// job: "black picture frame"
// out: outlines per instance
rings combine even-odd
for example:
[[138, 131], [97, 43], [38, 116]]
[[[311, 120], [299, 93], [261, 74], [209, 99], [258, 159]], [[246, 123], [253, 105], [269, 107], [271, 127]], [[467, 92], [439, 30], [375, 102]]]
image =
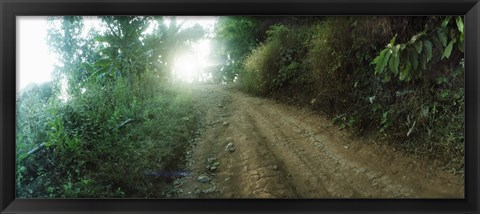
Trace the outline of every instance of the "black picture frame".
[[[89, 0], [0, 0], [0, 64], [1, 68], [0, 79], [0, 213], [183, 213], [187, 212], [200, 213], [295, 213], [299, 212], [310, 213], [443, 213], [479, 213], [479, 145], [479, 101], [480, 81], [479, 76], [480, 42], [480, 3], [476, 0], [309, 0], [151, 0], [103, 0], [99, 1]], [[465, 105], [465, 137], [466, 141], [465, 178], [465, 199], [317, 199], [275, 199], [271, 200], [249, 199], [245, 200], [229, 199], [167, 199], [64, 199], [60, 200], [48, 199], [15, 199], [15, 140], [16, 42], [16, 16], [38, 16], [52, 15], [465, 15], [465, 36], [466, 40], [465, 59], [466, 70], [465, 77], [466, 94]]]

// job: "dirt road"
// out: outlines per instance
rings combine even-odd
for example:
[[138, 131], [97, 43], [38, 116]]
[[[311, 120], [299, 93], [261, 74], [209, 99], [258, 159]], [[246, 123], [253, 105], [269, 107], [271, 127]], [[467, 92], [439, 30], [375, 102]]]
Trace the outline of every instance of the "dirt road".
[[308, 110], [279, 103], [271, 100], [253, 97], [227, 86], [209, 85], [203, 85], [194, 87], [193, 92], [197, 107], [204, 115], [204, 126], [200, 136], [187, 154], [189, 161], [187, 165], [188, 176], [176, 181], [179, 198], [463, 198], [464, 192], [463, 178], [441, 170], [429, 163], [402, 153], [384, 145], [378, 145], [367, 139], [358, 139], [349, 134], [347, 130], [340, 130], [328, 120]]

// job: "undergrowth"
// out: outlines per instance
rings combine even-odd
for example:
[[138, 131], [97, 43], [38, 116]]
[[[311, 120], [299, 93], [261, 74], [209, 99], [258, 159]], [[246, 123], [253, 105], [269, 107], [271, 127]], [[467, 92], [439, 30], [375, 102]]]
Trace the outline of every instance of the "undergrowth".
[[[380, 142], [387, 143], [415, 155], [440, 161], [443, 167], [455, 173], [464, 173], [464, 74], [462, 46], [458, 41], [460, 31], [463, 35], [463, 20], [458, 17], [454, 18], [442, 17], [331, 17], [307, 22], [302, 25], [275, 25], [267, 31], [268, 38], [248, 55], [244, 62], [244, 72], [239, 75], [239, 85], [246, 92], [275, 98], [300, 106], [307, 106], [330, 117], [340, 128], [348, 128], [358, 135], [374, 135]], [[380, 53], [385, 48], [397, 47], [409, 49], [406, 55], [385, 62], [386, 71], [378, 74], [374, 63]], [[419, 72], [410, 70], [411, 63], [425, 70]], [[447, 47], [448, 41], [457, 41], [458, 47]], [[424, 49], [416, 45], [420, 38], [424, 43]], [[423, 34], [418, 32], [434, 32]], [[418, 59], [411, 58], [418, 55]]]
[[[197, 118], [193, 112], [188, 89], [161, 86], [152, 74], [147, 74], [131, 84], [123, 79], [101, 85], [96, 83], [82, 86], [87, 88], [81, 95], [64, 102], [52, 96], [48, 99], [39, 99], [38, 89], [29, 91], [17, 100], [17, 198], [72, 198], [145, 197], [165, 197], [164, 192], [166, 186], [174, 178], [151, 175], [156, 172], [174, 172], [182, 162], [184, 151], [193, 134]], [[37, 146], [44, 142], [44, 147], [31, 154], [26, 154]]]

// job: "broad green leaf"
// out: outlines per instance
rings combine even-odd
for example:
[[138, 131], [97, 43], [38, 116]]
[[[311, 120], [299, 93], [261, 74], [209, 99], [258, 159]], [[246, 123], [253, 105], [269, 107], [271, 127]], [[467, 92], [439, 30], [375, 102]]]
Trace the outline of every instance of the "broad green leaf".
[[386, 54], [385, 55], [385, 56], [381, 65], [381, 71], [382, 73], [384, 69], [387, 65], [391, 55], [392, 55], [392, 53], [389, 49]]
[[437, 32], [438, 38], [441, 43], [443, 46], [444, 48], [447, 44], [447, 36], [444, 29], [438, 29]]
[[457, 16], [456, 19], [456, 23], [459, 31], [463, 34], [464, 32], [464, 23], [461, 16]]
[[414, 43], [419, 39], [427, 33], [424, 31], [421, 32], [413, 36], [412, 37], [408, 43], [406, 44], [412, 44]]
[[397, 34], [391, 39], [389, 44], [391, 45], [389, 46], [393, 46], [395, 42], [397, 35]]
[[446, 58], [447, 59], [449, 58], [453, 47], [453, 45], [456, 41], [455, 39], [453, 40], [451, 40], [447, 47], [446, 47], [444, 52], [441, 58], [442, 59]]
[[418, 41], [413, 44], [413, 45], [418, 54], [420, 54], [422, 50], [422, 41]]
[[399, 57], [398, 50], [397, 48], [392, 48], [392, 53], [391, 57], [389, 61], [389, 67], [392, 72], [396, 75], [398, 74], [399, 61]]
[[423, 43], [426, 56], [426, 61], [429, 62], [432, 58], [432, 42], [431, 42], [428, 40], [424, 40], [424, 42]]
[[379, 55], [373, 60], [371, 64], [375, 64], [376, 65], [381, 64], [382, 60], [383, 62], [383, 57], [384, 57], [387, 50], [388, 49], [383, 49], [385, 50], [381, 51]]
[[442, 23], [441, 27], [442, 26], [444, 28], [447, 26], [451, 18], [451, 16], [447, 16]]
[[406, 80], [408, 78], [411, 66], [411, 64], [407, 62], [407, 64], [404, 69], [400, 72], [399, 79], [402, 81]]
[[389, 53], [389, 49], [385, 49], [373, 60], [372, 64], [376, 64], [375, 73], [375, 74], [379, 74], [379, 73], [383, 72], [383, 70], [385, 66], [383, 64], [385, 57], [387, 53], [388, 51]]

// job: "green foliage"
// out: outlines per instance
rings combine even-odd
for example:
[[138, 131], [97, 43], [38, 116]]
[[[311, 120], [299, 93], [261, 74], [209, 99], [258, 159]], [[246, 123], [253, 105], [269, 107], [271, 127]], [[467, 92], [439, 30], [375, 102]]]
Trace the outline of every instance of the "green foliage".
[[293, 104], [307, 106], [333, 117], [333, 122], [343, 128], [349, 128], [357, 134], [365, 134], [372, 133], [378, 140], [421, 156], [441, 160], [445, 167], [459, 171], [463, 168], [464, 143], [463, 130], [464, 113], [463, 54], [464, 46], [463, 17], [335, 17], [319, 19], [315, 22], [309, 22], [305, 25], [277, 25], [269, 28], [265, 42], [258, 45], [244, 60], [244, 71], [238, 79], [243, 90], [254, 94], [273, 97]]
[[215, 37], [217, 41], [216, 46], [217, 51], [213, 53], [212, 57], [217, 59], [216, 60], [220, 63], [216, 70], [221, 71], [214, 74], [217, 82], [233, 82], [235, 78], [239, 75], [242, 69], [242, 62], [253, 49], [258, 42], [256, 35], [258, 34], [257, 30], [259, 26], [258, 22], [254, 19], [250, 17], [234, 16], [236, 17], [220, 17], [218, 22], [215, 27]]
[[351, 20], [346, 16], [341, 18], [329, 18], [312, 26], [312, 37], [308, 44], [308, 52], [306, 55], [306, 62], [309, 62], [308, 67], [311, 72], [306, 79], [311, 79], [312, 83], [309, 84], [311, 88], [313, 97], [317, 101], [313, 104], [315, 108], [332, 115], [341, 113], [346, 107], [347, 102], [350, 98], [349, 94], [352, 89], [354, 84], [351, 80], [351, 71], [348, 64], [349, 59], [348, 57], [352, 42], [350, 36], [350, 30]]
[[267, 31], [268, 39], [244, 59], [244, 72], [240, 73], [239, 78], [240, 85], [245, 89], [253, 93], [262, 94], [266, 94], [271, 93], [280, 88], [285, 87], [293, 87], [301, 82], [300, 71], [304, 69], [305, 65], [302, 58], [306, 49], [305, 45], [301, 43], [301, 37], [307, 36], [307, 33], [300, 33], [296, 32], [284, 25], [274, 25]]
[[334, 122], [332, 123], [339, 125], [341, 130], [342, 129], [347, 127], [349, 128], [353, 128], [357, 122], [355, 117], [353, 116], [348, 116], [345, 114], [339, 114], [334, 117], [332, 121]]
[[[161, 37], [157, 34], [149, 35], [141, 34], [153, 19], [149, 17], [102, 17], [109, 30], [104, 35], [93, 31], [86, 37], [81, 36], [82, 19], [78, 17], [66, 17], [61, 19], [52, 20], [51, 25], [60, 24], [60, 27], [51, 29], [49, 38], [52, 49], [60, 55], [63, 65], [56, 68], [56, 79], [51, 83], [25, 90], [17, 100], [17, 169], [16, 174], [17, 198], [86, 198], [129, 197], [163, 197], [171, 178], [159, 178], [146, 176], [146, 172], [176, 170], [183, 161], [184, 151], [196, 128], [196, 116], [193, 111], [188, 90], [167, 85], [169, 81], [164, 67], [152, 68], [153, 64], [163, 52], [157, 49], [151, 50], [152, 44], [164, 44], [167, 37]], [[187, 33], [188, 30], [176, 31], [173, 36], [183, 34], [174, 43], [201, 37], [203, 30], [196, 27], [195, 34]], [[67, 99], [60, 99], [62, 82], [67, 79]]]
[[278, 71], [278, 67], [276, 59], [277, 52], [279, 49], [279, 43], [266, 43], [253, 51], [250, 55], [246, 58], [244, 67], [245, 71], [239, 75], [240, 79], [240, 83], [244, 89], [252, 93], [257, 94], [263, 94], [267, 93], [270, 86], [268, 81], [270, 80], [271, 76], [270, 72]]
[[[438, 63], [440, 60], [449, 59], [452, 53], [454, 45], [457, 44], [458, 49], [463, 52], [463, 43], [458, 43], [456, 38], [460, 38], [463, 42], [463, 21], [461, 17], [456, 17], [456, 21], [458, 32], [449, 26], [451, 17], [446, 17], [440, 26], [435, 29], [427, 29], [413, 36], [407, 43], [395, 45], [396, 35], [391, 41], [372, 62], [375, 66], [375, 74], [380, 74], [384, 76], [384, 81], [389, 82], [392, 77], [397, 77], [402, 81], [408, 81], [421, 78], [428, 74], [432, 64]], [[434, 49], [439, 50], [434, 52]], [[427, 33], [429, 31], [432, 33]]]
[[[46, 148], [41, 151], [18, 160], [17, 169], [17, 197], [130, 197], [134, 196], [149, 197], [163, 197], [162, 193], [166, 180], [155, 180], [144, 175], [146, 171], [174, 170], [182, 156], [196, 123], [196, 118], [192, 110], [188, 91], [168, 90], [161, 94], [154, 94], [164, 89], [149, 74], [136, 81], [131, 90], [126, 79], [113, 84], [101, 87], [93, 83], [86, 92], [66, 103], [52, 102], [46, 110], [43, 106], [39, 109], [47, 112], [47, 121], [44, 140]], [[117, 127], [128, 118], [134, 121], [123, 127]], [[18, 121], [21, 126], [29, 121]], [[24, 154], [29, 150], [24, 150], [19, 154]]]

